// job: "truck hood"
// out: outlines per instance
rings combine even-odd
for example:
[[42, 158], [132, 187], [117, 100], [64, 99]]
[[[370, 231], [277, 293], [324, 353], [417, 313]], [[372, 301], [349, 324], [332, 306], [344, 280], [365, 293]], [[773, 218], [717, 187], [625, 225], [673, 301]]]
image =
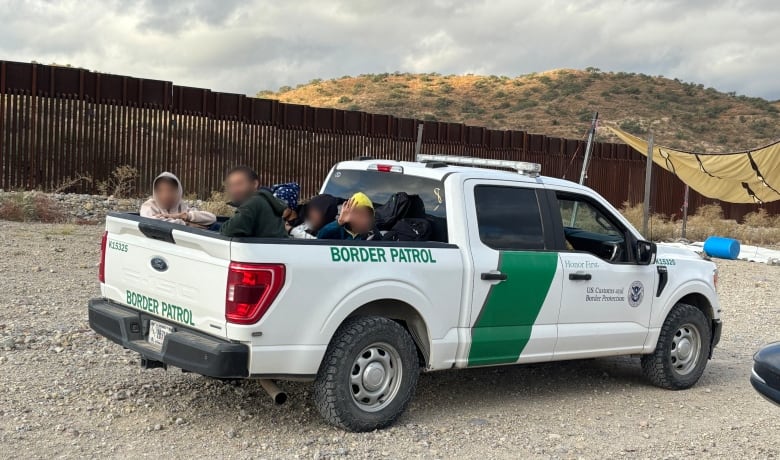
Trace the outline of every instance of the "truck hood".
[[695, 250], [695, 248], [688, 246], [684, 246], [678, 243], [659, 243], [657, 246], [657, 258], [672, 259], [704, 260], [700, 253]]

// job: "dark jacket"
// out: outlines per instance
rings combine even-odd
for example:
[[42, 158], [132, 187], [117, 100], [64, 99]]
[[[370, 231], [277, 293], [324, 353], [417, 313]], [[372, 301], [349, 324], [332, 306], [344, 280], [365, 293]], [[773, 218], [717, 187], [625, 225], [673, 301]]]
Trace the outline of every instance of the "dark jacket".
[[282, 217], [283, 212], [288, 205], [275, 197], [268, 191], [261, 188], [257, 193], [240, 204], [233, 217], [223, 223], [220, 229], [220, 233], [226, 236], [233, 237], [284, 238], [288, 237]]
[[381, 234], [376, 228], [367, 234], [354, 234], [350, 232], [343, 226], [339, 225], [338, 221], [333, 221], [322, 228], [317, 235], [317, 239], [336, 240], [381, 240]]

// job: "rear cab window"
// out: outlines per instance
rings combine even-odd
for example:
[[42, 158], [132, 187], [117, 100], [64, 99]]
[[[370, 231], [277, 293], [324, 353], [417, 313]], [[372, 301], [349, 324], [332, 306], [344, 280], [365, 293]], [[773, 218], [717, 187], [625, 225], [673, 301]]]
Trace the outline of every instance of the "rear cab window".
[[546, 239], [538, 197], [535, 189], [518, 187], [486, 185], [479, 185], [474, 188], [474, 195], [480, 241], [487, 246], [496, 250], [542, 250], [546, 248]]
[[433, 232], [432, 241], [448, 242], [446, 215], [445, 187], [442, 181], [403, 173], [374, 171], [370, 170], [336, 169], [331, 175], [322, 192], [347, 200], [356, 192], [364, 192], [376, 206], [386, 203], [393, 194], [400, 192], [419, 196], [424, 204], [426, 216], [431, 220]]

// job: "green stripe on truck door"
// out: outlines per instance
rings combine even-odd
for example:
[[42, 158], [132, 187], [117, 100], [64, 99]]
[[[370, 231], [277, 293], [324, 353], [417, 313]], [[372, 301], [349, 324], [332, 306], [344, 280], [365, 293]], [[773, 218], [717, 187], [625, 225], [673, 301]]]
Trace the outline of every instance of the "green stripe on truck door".
[[516, 362], [529, 340], [533, 325], [543, 305], [558, 265], [558, 254], [553, 252], [541, 252], [501, 251], [498, 270], [507, 275], [507, 280], [493, 286], [476, 323], [472, 330], [472, 342], [469, 354], [469, 366], [501, 364]]

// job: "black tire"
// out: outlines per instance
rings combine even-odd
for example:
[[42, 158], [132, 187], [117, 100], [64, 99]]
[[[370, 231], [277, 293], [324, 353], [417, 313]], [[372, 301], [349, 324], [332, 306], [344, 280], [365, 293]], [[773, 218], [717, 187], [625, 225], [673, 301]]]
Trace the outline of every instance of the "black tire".
[[[398, 323], [383, 317], [364, 316], [347, 319], [338, 329], [329, 345], [316, 377], [313, 394], [314, 403], [325, 420], [332, 425], [354, 432], [365, 432], [389, 426], [403, 413], [413, 397], [420, 371], [420, 363], [416, 347], [409, 333]], [[382, 383], [375, 383], [380, 374]], [[372, 392], [372, 386], [380, 389]]]
[[[687, 389], [695, 385], [704, 372], [710, 353], [712, 329], [709, 320], [700, 310], [693, 306], [687, 304], [677, 303], [669, 313], [662, 327], [654, 353], [641, 356], [641, 365], [644, 375], [655, 385], [662, 388], [673, 390]], [[699, 348], [694, 357], [695, 347], [690, 345], [694, 334], [698, 335]], [[681, 359], [687, 355], [689, 359]], [[683, 340], [688, 340], [687, 345]], [[692, 350], [685, 354], [688, 349]]]

